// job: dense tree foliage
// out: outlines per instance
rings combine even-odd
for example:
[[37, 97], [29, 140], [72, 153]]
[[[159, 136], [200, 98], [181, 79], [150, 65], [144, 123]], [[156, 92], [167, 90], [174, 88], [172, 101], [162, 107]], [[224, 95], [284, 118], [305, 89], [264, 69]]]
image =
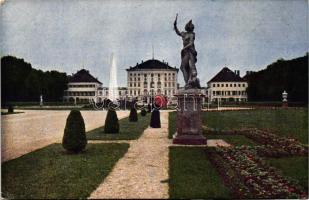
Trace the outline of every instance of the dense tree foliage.
[[85, 149], [85, 148], [87, 144], [87, 140], [85, 130], [85, 125], [84, 120], [79, 110], [72, 110], [69, 115], [67, 119], [63, 137], [62, 144], [64, 148], [65, 149], [70, 152], [78, 153]]
[[282, 93], [284, 90], [288, 92], [288, 100], [294, 102], [308, 102], [308, 52], [305, 56], [290, 60], [286, 60], [280, 59], [273, 63], [269, 65], [266, 69], [246, 75], [245, 77], [248, 81], [248, 89], [247, 89], [249, 101], [282, 101]]
[[116, 111], [113, 109], [109, 109], [105, 120], [104, 133], [119, 133], [119, 122]]
[[147, 112], [145, 108], [142, 108], [141, 112], [141, 116], [146, 116]]
[[138, 121], [138, 117], [136, 108], [133, 106], [132, 107], [130, 111], [129, 118], [130, 123], [131, 122], [137, 122]]
[[31, 64], [26, 62], [22, 59], [17, 58], [12, 56], [6, 56], [1, 58], [1, 88], [2, 92], [1, 99], [4, 104], [9, 101], [39, 101], [41, 93], [43, 95], [44, 101], [58, 101], [62, 100], [64, 90], [67, 88], [67, 77], [66, 73], [62, 73], [55, 71], [49, 71], [45, 72], [32, 68]]

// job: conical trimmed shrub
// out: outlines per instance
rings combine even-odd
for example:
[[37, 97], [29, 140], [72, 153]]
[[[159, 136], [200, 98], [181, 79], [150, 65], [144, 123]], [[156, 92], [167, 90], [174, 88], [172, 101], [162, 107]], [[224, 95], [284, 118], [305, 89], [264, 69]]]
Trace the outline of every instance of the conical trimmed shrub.
[[153, 109], [152, 114], [151, 112], [151, 116], [150, 127], [155, 128], [161, 128], [160, 117], [160, 113], [158, 109]]
[[13, 113], [14, 111], [14, 106], [10, 104], [8, 107], [8, 113]]
[[106, 133], [119, 133], [119, 123], [116, 111], [113, 109], [109, 109], [105, 120], [104, 131]]
[[129, 121], [133, 122], [137, 122], [138, 120], [137, 111], [133, 106], [130, 111], [129, 120]]
[[85, 130], [85, 125], [84, 120], [79, 110], [72, 110], [69, 115], [67, 119], [65, 128], [62, 142], [63, 148], [70, 152], [78, 153], [85, 149], [85, 148], [87, 144], [87, 140]]
[[146, 116], [147, 112], [145, 109], [146, 108], [142, 108], [141, 112], [141, 116]]

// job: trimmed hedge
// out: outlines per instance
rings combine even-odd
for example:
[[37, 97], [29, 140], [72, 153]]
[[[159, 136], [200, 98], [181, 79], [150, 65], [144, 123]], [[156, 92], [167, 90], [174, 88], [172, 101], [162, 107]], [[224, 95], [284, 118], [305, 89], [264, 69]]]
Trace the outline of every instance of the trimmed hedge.
[[129, 120], [131, 122], [137, 122], [138, 120], [137, 111], [133, 106], [130, 111]]
[[8, 113], [13, 113], [14, 111], [14, 106], [10, 104], [8, 107]]
[[119, 133], [119, 122], [116, 111], [113, 109], [109, 109], [105, 120], [104, 132], [107, 133]]
[[141, 111], [141, 116], [146, 116], [147, 112], [144, 107]]
[[158, 109], [153, 109], [151, 116], [150, 127], [155, 128], [161, 128], [160, 117], [160, 113]]
[[84, 120], [79, 110], [72, 110], [69, 115], [67, 119], [65, 128], [62, 142], [63, 148], [70, 152], [78, 153], [85, 149], [85, 148], [87, 144], [87, 140], [85, 132], [85, 125]]

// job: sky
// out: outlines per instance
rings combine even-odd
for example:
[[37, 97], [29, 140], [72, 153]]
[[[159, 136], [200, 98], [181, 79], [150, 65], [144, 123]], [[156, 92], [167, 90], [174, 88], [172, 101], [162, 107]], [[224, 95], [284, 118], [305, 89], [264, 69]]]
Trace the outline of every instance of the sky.
[[[240, 70], [240, 74], [244, 75], [246, 71], [258, 71], [280, 58], [289, 59], [305, 55], [308, 50], [308, 0], [212, 0], [171, 0], [167, 1], [161, 0], [130, 0], [124, 1], [114, 0], [0, 0], [0, 56], [13, 55], [31, 63], [33, 67], [44, 70], [57, 70], [71, 74], [82, 68], [87, 69], [107, 87], [109, 83], [110, 58], [113, 53], [116, 61], [119, 86], [127, 86], [127, 75], [125, 69], [152, 58], [153, 52], [155, 59], [167, 61], [171, 67], [179, 67], [181, 62], [180, 53], [182, 46], [182, 40], [174, 33], [173, 24], [177, 12], [178, 14], [178, 29], [183, 30], [186, 23], [191, 19], [195, 27], [195, 46], [198, 53], [196, 64], [201, 85], [205, 86], [208, 81], [225, 66], [233, 70]], [[180, 71], [178, 78], [180, 85], [184, 84], [182, 73]]]

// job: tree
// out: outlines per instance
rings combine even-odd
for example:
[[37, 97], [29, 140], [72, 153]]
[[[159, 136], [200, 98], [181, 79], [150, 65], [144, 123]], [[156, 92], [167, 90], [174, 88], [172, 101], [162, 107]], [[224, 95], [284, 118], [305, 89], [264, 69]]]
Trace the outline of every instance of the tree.
[[105, 121], [104, 132], [107, 133], [119, 133], [119, 123], [116, 111], [113, 109], [109, 109], [107, 113], [107, 115]]
[[132, 122], [137, 122], [138, 121], [137, 110], [133, 107], [135, 106], [132, 106], [130, 112], [129, 117], [129, 121]]
[[142, 108], [141, 112], [141, 116], [146, 116], [147, 112], [145, 108]]
[[45, 101], [58, 101], [62, 100], [64, 90], [67, 89], [67, 85], [68, 79], [66, 73], [62, 73], [55, 71], [49, 71], [45, 72], [32, 68], [31, 64], [26, 62], [22, 59], [17, 58], [12, 56], [5, 56], [1, 58], [1, 75], [2, 83], [1, 87], [2, 91], [1, 99], [2, 105], [4, 105], [11, 101], [39, 101], [39, 97], [42, 93]]
[[63, 147], [69, 152], [78, 153], [85, 149], [85, 148], [87, 144], [87, 140], [85, 131], [85, 127], [84, 120], [79, 110], [72, 110], [69, 115], [67, 119], [62, 142]]
[[151, 114], [150, 127], [155, 128], [161, 128], [160, 118], [160, 114], [159, 110], [155, 108], [155, 110], [154, 108]]
[[272, 64], [268, 65], [266, 69], [250, 74], [245, 77], [248, 82], [248, 89], [247, 87], [248, 99], [250, 101], [282, 101], [282, 93], [285, 89], [288, 93], [288, 100], [294, 102], [299, 102], [308, 103], [308, 53], [304, 56], [290, 60], [286, 60], [280, 59]]

